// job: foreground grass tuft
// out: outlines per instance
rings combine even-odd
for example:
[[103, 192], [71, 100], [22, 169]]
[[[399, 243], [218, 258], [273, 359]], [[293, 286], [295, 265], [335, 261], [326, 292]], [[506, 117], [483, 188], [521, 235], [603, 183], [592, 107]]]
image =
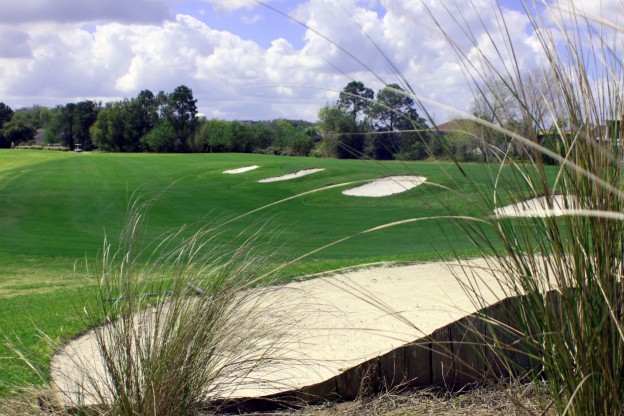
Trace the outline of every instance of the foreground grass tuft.
[[94, 360], [81, 360], [69, 350], [54, 359], [67, 361], [52, 378], [61, 395], [59, 406], [101, 414], [130, 415], [186, 415], [199, 414], [209, 397], [224, 397], [250, 381], [246, 378], [250, 372], [269, 365], [278, 358], [278, 347], [283, 341], [275, 324], [269, 324], [262, 314], [268, 307], [259, 307], [265, 290], [248, 290], [257, 285], [267, 263], [254, 243], [253, 235], [243, 241], [239, 249], [232, 253], [214, 244], [215, 230], [206, 228], [187, 236], [183, 230], [164, 236], [152, 246], [144, 244], [142, 230], [146, 209], [145, 204], [136, 203], [131, 207], [119, 246], [115, 251], [105, 242], [100, 267], [95, 271], [99, 281], [95, 305], [85, 309], [84, 314], [88, 326], [95, 327], [95, 352], [102, 357], [103, 367], [94, 366]]

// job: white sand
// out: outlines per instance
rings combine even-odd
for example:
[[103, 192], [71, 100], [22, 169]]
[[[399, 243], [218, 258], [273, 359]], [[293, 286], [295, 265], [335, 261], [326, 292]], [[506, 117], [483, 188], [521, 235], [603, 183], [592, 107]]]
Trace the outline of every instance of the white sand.
[[310, 168], [312, 169], [307, 169], [284, 175], [281, 176], [268, 178], [257, 181], [261, 183], [266, 183], [282, 181], [289, 180], [301, 177], [322, 171], [326, 170], [322, 168]]
[[248, 166], [235, 169], [227, 170], [222, 173], [226, 174], [238, 174], [243, 173], [254, 170], [260, 167], [259, 165], [254, 165], [252, 166]]
[[390, 176], [373, 181], [357, 187], [346, 190], [342, 192], [344, 195], [368, 197], [382, 197], [407, 191], [425, 182], [427, 178], [419, 176]]
[[[261, 298], [268, 311], [267, 319], [284, 329], [284, 338], [289, 340], [278, 354], [283, 360], [279, 365], [263, 370], [256, 370], [247, 378], [255, 382], [243, 387], [239, 386], [229, 391], [234, 396], [260, 396], [320, 382], [340, 373], [344, 369], [421, 337], [476, 310], [455, 276], [464, 276], [458, 265], [452, 266], [442, 263], [427, 263], [400, 267], [382, 267], [358, 270], [289, 284], [262, 294]], [[88, 372], [92, 376], [102, 371], [102, 365], [92, 332], [73, 341], [52, 360], [51, 376], [59, 390], [66, 392], [76, 391]], [[491, 281], [492, 277], [484, 273], [485, 260], [470, 262], [473, 271], [485, 280]], [[484, 294], [493, 303], [497, 300], [498, 294]], [[373, 300], [384, 307], [375, 306], [366, 300]], [[77, 363], [88, 363], [82, 370]], [[406, 319], [409, 323], [397, 318], [397, 314]], [[254, 380], [265, 380], [261, 384]]]
[[499, 216], [514, 217], [551, 217], [563, 215], [566, 208], [566, 202], [569, 209], [579, 205], [573, 197], [568, 196], [567, 198], [562, 195], [555, 195], [551, 197], [553, 209], [549, 208], [548, 200], [547, 197], [539, 197], [495, 209], [494, 213]]

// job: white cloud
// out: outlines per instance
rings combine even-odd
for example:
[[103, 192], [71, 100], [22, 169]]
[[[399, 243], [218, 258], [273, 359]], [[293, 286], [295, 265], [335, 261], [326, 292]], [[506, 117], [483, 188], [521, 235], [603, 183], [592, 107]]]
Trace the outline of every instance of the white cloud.
[[0, 28], [0, 58], [28, 58], [32, 56], [32, 51], [29, 44], [29, 35], [22, 31], [9, 28], [5, 29]]
[[619, 0], [557, 0], [553, 2], [553, 6], [558, 8], [565, 13], [566, 11], [592, 18], [604, 19], [612, 22], [621, 24], [624, 11], [624, 4]]
[[[346, 0], [339, 3], [327, 0], [306, 0], [295, 11], [295, 16], [340, 46], [334, 45], [310, 30], [306, 31], [303, 47], [296, 47], [297, 42], [283, 38], [275, 39], [268, 48], [228, 32], [213, 29], [194, 17], [182, 15], [158, 24], [101, 23], [87, 31], [76, 23], [33, 23], [10, 26], [24, 52], [20, 59], [10, 59], [16, 51], [0, 43], [0, 95], [23, 105], [44, 104], [51, 101], [68, 102], [77, 97], [106, 97], [134, 96], [142, 89], [170, 91], [181, 83], [192, 87], [202, 113], [230, 118], [265, 119], [280, 117], [313, 119], [321, 106], [336, 100], [337, 92], [353, 79], [361, 80], [376, 91], [398, 79], [376, 47], [366, 36], [370, 37], [406, 78], [417, 94], [463, 109], [467, 108], [471, 95], [462, 69], [445, 39], [441, 37], [420, 3], [407, 0], [381, 0], [386, 12], [366, 1]], [[462, 11], [467, 25], [472, 28], [479, 46], [489, 57], [495, 53], [489, 38], [483, 35], [482, 21], [492, 33], [498, 32], [496, 16], [489, 0], [472, 0], [479, 12], [468, 9]], [[514, 30], [511, 34], [521, 63], [528, 65], [536, 61], [538, 42], [531, 36], [526, 18], [516, 11], [504, 10], [505, 16]], [[476, 54], [473, 46], [437, 0], [425, 0], [452, 38], [458, 39], [466, 54]], [[251, 5], [245, 1], [209, 1], [213, 6], [231, 10]], [[446, 117], [442, 111], [431, 108], [434, 113]], [[497, 45], [503, 45], [497, 34], [494, 38]], [[262, 30], [262, 23], [253, 26]]]

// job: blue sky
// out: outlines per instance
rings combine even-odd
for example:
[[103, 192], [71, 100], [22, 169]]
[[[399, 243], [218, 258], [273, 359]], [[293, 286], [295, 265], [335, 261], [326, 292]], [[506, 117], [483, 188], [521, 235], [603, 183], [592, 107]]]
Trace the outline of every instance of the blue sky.
[[[470, 106], [472, 94], [463, 69], [423, 6], [427, 6], [450, 37], [459, 42], [470, 57], [474, 48], [453, 20], [461, 11], [484, 52], [492, 54], [495, 49], [484, 33], [484, 27], [496, 34], [498, 17], [492, 0], [472, 0], [473, 8], [454, 0], [268, 0], [270, 5], [297, 19], [332, 40], [334, 45], [305, 27], [251, 0], [12, 0], [0, 7], [0, 100], [15, 108], [37, 105], [53, 106], [84, 99], [106, 102], [135, 96], [143, 89], [171, 91], [181, 83], [192, 88], [201, 112], [210, 117], [229, 119], [265, 119], [286, 118], [315, 120], [320, 106], [335, 102], [339, 91], [351, 80], [360, 80], [376, 91], [391, 83], [399, 81], [384, 58], [367, 37], [371, 38], [407, 79], [416, 94], [426, 101], [427, 110], [441, 123], [452, 116], [448, 106], [463, 112]], [[502, 12], [512, 30], [511, 35], [520, 65], [530, 67], [539, 64], [540, 50], [527, 19], [522, 13], [519, 1], [501, 0]], [[599, 14], [612, 0], [582, 2], [583, 6]], [[501, 43], [503, 39], [493, 35], [493, 43]]]
[[[304, 46], [304, 37], [306, 29], [301, 25], [265, 7], [259, 5], [252, 8], [243, 8], [231, 11], [219, 9], [202, 1], [194, 0], [180, 2], [172, 5], [174, 12], [184, 14], [192, 15], [214, 29], [232, 32], [244, 39], [252, 40], [266, 48], [270, 47], [272, 40], [282, 37], [289, 40], [295, 47], [300, 48]], [[299, 1], [282, 1], [274, 6], [286, 14], [292, 13], [297, 8]]]

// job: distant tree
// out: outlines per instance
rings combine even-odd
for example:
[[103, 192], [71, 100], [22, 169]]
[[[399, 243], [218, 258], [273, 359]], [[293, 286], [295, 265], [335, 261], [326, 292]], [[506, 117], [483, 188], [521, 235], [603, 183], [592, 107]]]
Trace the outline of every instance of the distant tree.
[[[268, 122], [257, 122], [245, 126], [244, 132], [246, 141], [248, 143], [248, 147], [246, 151], [262, 151], [270, 146], [273, 138], [273, 130]], [[237, 137], [238, 135], [235, 129], [233, 129], [234, 135], [234, 140], [238, 141]]]
[[87, 150], [93, 147], [90, 132], [91, 127], [95, 122], [101, 105], [89, 100], [76, 103], [68, 103], [67, 105], [58, 107], [50, 124], [53, 132], [60, 140], [65, 145], [72, 149], [74, 148], [75, 144], [80, 144]]
[[197, 100], [193, 98], [192, 90], [186, 86], [182, 85], [177, 87], [167, 98], [167, 108], [166, 112], [167, 118], [174, 129], [176, 133], [175, 151], [185, 151], [187, 148], [187, 141], [192, 138], [198, 125], [197, 114]]
[[140, 127], [139, 122], [135, 117], [135, 108], [131, 100], [125, 100], [109, 104], [99, 112], [95, 122], [90, 129], [90, 133], [94, 144], [98, 146], [101, 150], [120, 152], [129, 152], [142, 150], [142, 145], [140, 139], [143, 135], [143, 131]]
[[364, 139], [363, 132], [360, 125], [353, 120], [352, 114], [345, 111], [338, 106], [332, 106], [328, 105], [321, 108], [319, 112], [318, 119], [317, 128], [323, 139], [317, 151], [323, 156], [342, 158], [358, 158], [364, 147]]
[[159, 120], [158, 107], [158, 101], [156, 96], [149, 90], [142, 90], [132, 102], [134, 116], [136, 117], [138, 125], [138, 135], [143, 136], [156, 126]]
[[50, 110], [46, 107], [38, 106], [34, 106], [29, 108], [23, 108], [16, 111], [13, 116], [13, 120], [19, 121], [28, 126], [36, 130], [41, 128], [45, 128], [49, 126], [51, 114]]
[[373, 103], [374, 93], [372, 89], [368, 88], [360, 81], [352, 81], [346, 85], [340, 95], [337, 103], [340, 108], [351, 113], [354, 121], [357, 121], [358, 117], [368, 113]]
[[223, 152], [232, 151], [232, 132], [229, 122], [221, 119], [212, 119], [201, 122], [200, 127], [197, 133], [195, 142], [199, 143], [203, 146], [203, 150], [211, 153], [216, 152]]
[[3, 124], [3, 132], [4, 140], [8, 142], [11, 145], [19, 145], [17, 144], [33, 141], [36, 130], [20, 121], [14, 121], [12, 120]]
[[255, 150], [254, 136], [253, 138], [251, 126], [244, 124], [236, 120], [231, 122], [230, 121], [231, 143], [231, 147], [230, 151], [234, 152], [249, 153]]
[[423, 156], [422, 148], [427, 142], [431, 143], [431, 137], [428, 133], [425, 120], [419, 116], [413, 99], [397, 84], [391, 84], [378, 92], [375, 104], [371, 108], [370, 113], [377, 134], [373, 135], [368, 150], [371, 156], [377, 159], [392, 159], [399, 155], [403, 158], [419, 158]]
[[95, 102], [89, 100], [78, 102], [76, 105], [73, 116], [74, 120], [72, 133], [75, 144], [81, 144], [86, 151], [94, 147], [93, 146], [90, 134], [90, 128], [97, 119], [97, 115], [101, 107]]
[[142, 144], [144, 144], [147, 149], [153, 152], [170, 152], [175, 150], [178, 138], [176, 130], [169, 120], [165, 120], [161, 122], [153, 129], [140, 139]]
[[9, 122], [12, 118], [13, 114], [13, 110], [7, 105], [1, 102], [0, 103], [0, 148], [6, 148], [10, 147], [11, 141], [7, 139], [2, 127], [5, 122]]
[[10, 121], [12, 119], [14, 112], [9, 106], [2, 102], [0, 102], [0, 128], [2, 127], [3, 123]]

